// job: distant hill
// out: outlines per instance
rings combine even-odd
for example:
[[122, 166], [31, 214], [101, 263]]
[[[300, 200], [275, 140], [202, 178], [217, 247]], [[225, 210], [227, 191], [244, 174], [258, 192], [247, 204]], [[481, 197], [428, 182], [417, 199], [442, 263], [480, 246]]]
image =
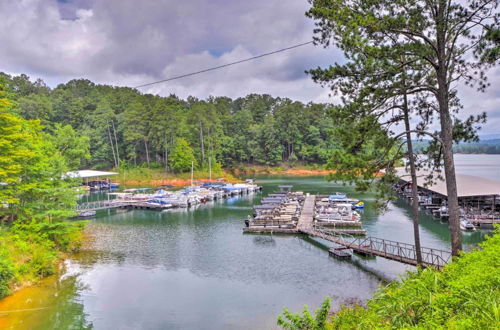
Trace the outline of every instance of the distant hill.
[[490, 145], [500, 145], [500, 138], [496, 138], [498, 139], [489, 139], [485, 140], [481, 139], [479, 143], [479, 144]]
[[500, 134], [479, 134], [479, 136], [482, 141], [500, 139]]
[[[488, 154], [500, 154], [500, 138], [493, 139], [481, 139], [480, 142], [464, 143], [454, 144], [453, 149], [454, 153], [477, 154], [481, 153]], [[418, 152], [428, 146], [430, 140], [424, 140], [420, 141], [413, 141], [414, 149]]]

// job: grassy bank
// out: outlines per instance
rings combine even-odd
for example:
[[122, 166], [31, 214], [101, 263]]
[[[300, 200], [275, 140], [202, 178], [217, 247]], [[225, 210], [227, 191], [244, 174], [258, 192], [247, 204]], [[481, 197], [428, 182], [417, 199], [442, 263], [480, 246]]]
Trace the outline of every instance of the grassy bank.
[[321, 308], [314, 318], [306, 311], [302, 315], [286, 313], [278, 318], [278, 324], [287, 329], [393, 329], [397, 328], [432, 329], [500, 329], [500, 230], [497, 228], [495, 235], [481, 244], [481, 248], [465, 254], [441, 271], [427, 269], [417, 272], [407, 273], [402, 282], [394, 282], [379, 290], [365, 306], [344, 306], [331, 317], [327, 317], [329, 306], [329, 300], [325, 301]]
[[[141, 167], [136, 167], [132, 168], [119, 170], [119, 175], [112, 180], [119, 183], [123, 186], [130, 186], [137, 187], [141, 186], [148, 187], [155, 187], [163, 185], [171, 185], [179, 187], [189, 185], [191, 182], [191, 172], [174, 174], [165, 172], [165, 169], [152, 169]], [[212, 179], [223, 178], [230, 182], [237, 182], [238, 180], [234, 175], [223, 170], [219, 170], [215, 171], [212, 171], [211, 175]], [[195, 181], [209, 181], [210, 175], [209, 170], [195, 170], [193, 176]]]
[[80, 247], [84, 222], [51, 222], [45, 221], [40, 223], [33, 222], [24, 224], [18, 223], [11, 226], [7, 225], [0, 226], [0, 298], [1, 298], [20, 288], [33, 284], [43, 277], [53, 274], [55, 270], [56, 263], [62, 259], [66, 253], [74, 251]]
[[[189, 185], [191, 181], [191, 173], [189, 172], [176, 174], [167, 172], [163, 169], [157, 169], [142, 167], [134, 167], [132, 168], [116, 170], [120, 174], [112, 179], [124, 186], [131, 186], [136, 187], [140, 186], [151, 187], [157, 187], [163, 185], [171, 185], [179, 187]], [[230, 182], [239, 182], [238, 177], [245, 175], [264, 174], [270, 174], [296, 176], [303, 176], [326, 175], [334, 172], [331, 170], [327, 170], [318, 165], [310, 166], [290, 166], [286, 164], [279, 166], [266, 166], [246, 164], [241, 164], [230, 169], [221, 169], [212, 171], [211, 175], [212, 179], [223, 178]], [[195, 181], [205, 182], [209, 181], [210, 175], [209, 170], [196, 170], [193, 174]]]
[[243, 163], [235, 166], [227, 170], [237, 176], [241, 175], [264, 174], [274, 174], [296, 176], [327, 175], [334, 172], [332, 170], [328, 170], [322, 165], [315, 164], [313, 165], [306, 165], [298, 163], [290, 164], [292, 163], [285, 163], [275, 166], [269, 166], [250, 164]]

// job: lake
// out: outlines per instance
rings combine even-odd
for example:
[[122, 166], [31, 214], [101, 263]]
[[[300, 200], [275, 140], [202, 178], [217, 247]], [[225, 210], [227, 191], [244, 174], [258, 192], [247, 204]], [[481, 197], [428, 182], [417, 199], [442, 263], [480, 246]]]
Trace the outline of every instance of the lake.
[[[369, 194], [358, 194], [352, 187], [327, 182], [321, 177], [257, 176], [257, 182], [265, 187], [262, 193], [205, 204], [189, 210], [172, 210], [160, 212], [138, 210], [127, 212], [101, 211], [96, 219], [89, 222], [86, 231], [88, 238], [82, 251], [72, 256], [58, 275], [43, 280], [40, 285], [22, 290], [0, 301], [0, 328], [31, 329], [65, 329], [69, 328], [120, 329], [259, 329], [274, 328], [277, 316], [284, 306], [295, 312], [301, 311], [304, 304], [316, 309], [326, 296], [331, 296], [334, 307], [346, 302], [362, 302], [369, 298], [378, 287], [398, 277], [413, 267], [380, 258], [364, 258], [356, 256], [350, 261], [341, 261], [328, 256], [329, 243], [303, 236], [263, 235], [242, 234], [244, 220], [261, 197], [277, 189], [279, 184], [292, 184], [295, 190], [324, 194], [340, 191], [364, 201], [366, 206], [362, 214], [363, 226], [372, 236], [413, 243], [409, 204], [402, 199], [392, 203], [385, 214], [374, 208], [374, 197]], [[448, 225], [423, 212], [421, 216], [421, 237], [423, 246], [450, 250]], [[457, 154], [457, 171], [498, 178], [500, 158], [487, 155], [473, 155], [476, 159]], [[483, 239], [487, 231], [477, 231], [464, 234], [466, 250]]]

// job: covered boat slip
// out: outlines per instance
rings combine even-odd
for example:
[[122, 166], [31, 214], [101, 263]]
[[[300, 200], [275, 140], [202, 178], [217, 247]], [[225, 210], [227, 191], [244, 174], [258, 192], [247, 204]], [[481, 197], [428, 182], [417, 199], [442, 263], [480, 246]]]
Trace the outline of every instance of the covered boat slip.
[[91, 190], [106, 190], [112, 188], [117, 188], [119, 184], [115, 183], [111, 183], [109, 177], [114, 176], [120, 174], [116, 172], [99, 171], [93, 170], [80, 170], [78, 171], [66, 172], [66, 177], [78, 179], [78, 178], [82, 179], [83, 186], [87, 186]]
[[[456, 174], [457, 188], [458, 196], [460, 201], [481, 200], [497, 200], [500, 195], [500, 181], [492, 179], [488, 179], [464, 174]], [[435, 179], [431, 184], [427, 184], [426, 179], [432, 173], [428, 171], [417, 171], [417, 183], [420, 192], [436, 195], [443, 199], [447, 198], [446, 180]], [[397, 168], [397, 174], [402, 181], [409, 184], [411, 183], [411, 177], [408, 171], [403, 168]], [[444, 173], [440, 175], [444, 176]]]
[[[464, 174], [456, 174], [457, 188], [459, 202], [461, 209], [461, 215], [471, 221], [477, 224], [486, 223], [500, 222], [500, 181], [492, 179], [488, 179]], [[420, 205], [432, 210], [439, 209], [442, 205], [446, 205], [447, 195], [446, 180], [435, 177], [429, 185], [426, 179], [433, 173], [429, 171], [417, 171], [417, 178], [419, 198]], [[409, 172], [404, 168], [398, 168], [397, 173], [402, 183], [397, 188], [399, 193], [403, 194], [406, 198], [411, 198], [411, 177]], [[440, 175], [444, 178], [444, 172]]]

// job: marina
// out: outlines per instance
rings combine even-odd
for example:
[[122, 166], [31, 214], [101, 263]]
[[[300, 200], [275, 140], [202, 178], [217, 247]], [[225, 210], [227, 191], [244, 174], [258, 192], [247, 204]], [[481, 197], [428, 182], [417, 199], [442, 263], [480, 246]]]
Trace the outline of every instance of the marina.
[[[55, 321], [78, 329], [83, 322], [94, 324], [95, 329], [126, 328], [132, 325], [138, 328], [268, 329], [275, 327], [276, 317], [285, 305], [293, 312], [301, 311], [305, 303], [313, 309], [317, 308], [326, 295], [332, 297], [332, 307], [336, 308], [346, 301], [366, 301], [378, 287], [414, 268], [408, 264], [382, 257], [371, 257], [349, 249], [339, 250], [351, 255], [345, 259], [334, 257], [329, 249], [343, 247], [321, 238], [304, 234], [271, 234], [261, 235], [241, 234], [245, 219], [263, 199], [280, 190], [279, 185], [293, 185], [294, 190], [317, 196], [327, 196], [338, 190], [351, 198], [362, 200], [365, 204], [361, 221], [367, 236], [358, 238], [376, 237], [384, 240], [387, 248], [398, 245], [388, 241], [412, 243], [410, 208], [403, 198], [391, 203], [389, 210], [382, 215], [374, 206], [373, 195], [357, 193], [352, 187], [326, 182], [322, 177], [255, 176], [256, 183], [264, 188], [262, 193], [245, 194], [194, 205], [190, 208], [172, 208], [165, 212], [136, 209], [126, 211], [100, 210], [87, 224], [86, 235], [89, 239], [78, 254], [72, 255], [65, 264], [65, 273], [48, 278], [37, 286], [17, 293], [0, 304], [1, 310], [24, 309], [28, 311], [6, 315], [2, 318], [21, 329], [51, 328]], [[448, 228], [446, 224], [432, 219], [431, 214], [423, 213], [421, 217], [422, 246], [445, 251], [449, 246]], [[479, 242], [488, 231], [477, 230], [464, 236], [464, 244], [467, 249]], [[89, 195], [89, 199], [107, 199], [107, 192], [101, 191]], [[199, 312], [199, 317], [192, 318], [193, 307]], [[377, 244], [375, 240], [368, 240], [360, 245]], [[56, 305], [50, 309], [32, 310]], [[219, 311], [224, 311], [223, 319]]]
[[[366, 256], [377, 256], [411, 265], [417, 265], [415, 245], [373, 237], [362, 237], [368, 233], [363, 229], [355, 229], [337, 228], [334, 222], [339, 221], [344, 226], [349, 227], [349, 220], [361, 227], [359, 214], [355, 216], [355, 206], [360, 201], [347, 199], [346, 195], [335, 194], [327, 197], [314, 195], [291, 191], [291, 186], [280, 186], [282, 197], [275, 201], [275, 197], [271, 198], [262, 198], [263, 205], [257, 208], [253, 218], [246, 220], [243, 232], [250, 233], [291, 234], [305, 234], [309, 236], [319, 238], [337, 245], [329, 250], [331, 256], [341, 259], [346, 259], [350, 258], [349, 250]], [[443, 250], [421, 247], [422, 267], [434, 267], [439, 269], [451, 261], [451, 252]], [[279, 219], [290, 211], [295, 215], [296, 220], [292, 217], [280, 223]], [[265, 217], [269, 204], [272, 204], [272, 214], [270, 218]], [[325, 222], [329, 223], [330, 227], [323, 226]], [[288, 205], [293, 205], [293, 209], [289, 209]]]
[[262, 190], [261, 186], [255, 185], [250, 178], [244, 183], [233, 184], [220, 182], [211, 182], [196, 186], [192, 185], [176, 191], [168, 191], [164, 189], [160, 189], [150, 193], [151, 188], [132, 188], [126, 189], [122, 192], [114, 192], [106, 193], [107, 199], [103, 200], [88, 202], [81, 202], [75, 207], [79, 217], [84, 218], [95, 216], [98, 210], [125, 209], [141, 209], [161, 211], [173, 208], [187, 208], [210, 201], [224, 199], [240, 195], [253, 193]]
[[[480, 228], [492, 229], [494, 224], [500, 224], [500, 180], [492, 178], [488, 179], [463, 173], [456, 174], [458, 197], [460, 209], [460, 217], [461, 229], [465, 231]], [[436, 177], [433, 182], [427, 183], [426, 178], [436, 174], [426, 171], [419, 171], [417, 174], [418, 191], [420, 208], [430, 213], [435, 217], [446, 221], [449, 217], [447, 203], [446, 182]], [[411, 179], [408, 172], [403, 168], [397, 170], [397, 174], [400, 178], [400, 182], [393, 187], [394, 191], [411, 202], [412, 198], [412, 190]]]

